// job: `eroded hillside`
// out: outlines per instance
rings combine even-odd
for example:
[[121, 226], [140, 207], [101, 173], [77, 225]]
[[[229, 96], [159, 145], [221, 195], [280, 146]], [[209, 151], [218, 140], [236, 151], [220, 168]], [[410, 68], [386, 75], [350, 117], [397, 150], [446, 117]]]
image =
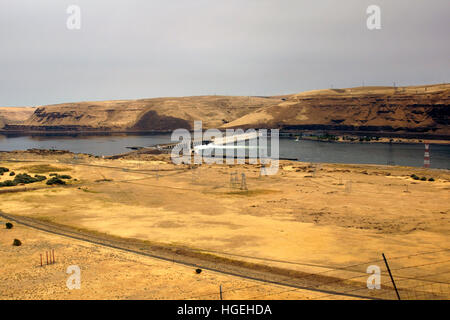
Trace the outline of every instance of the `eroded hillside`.
[[29, 119], [35, 110], [35, 108], [31, 107], [1, 107], [0, 110], [0, 129], [7, 125], [16, 125], [20, 124]]
[[80, 131], [87, 130], [122, 131], [169, 131], [179, 128], [191, 129], [194, 120], [203, 120], [203, 128], [216, 128], [245, 115], [260, 108], [275, 105], [281, 102], [281, 98], [237, 97], [213, 96], [200, 96], [198, 97], [163, 98], [132, 100], [68, 103], [38, 107], [32, 115], [23, 124], [6, 126], [7, 130], [31, 130], [35, 131], [74, 130]]
[[[7, 131], [150, 131], [158, 132], [171, 131], [177, 128], [192, 129], [194, 120], [203, 120], [203, 128], [278, 128], [286, 130], [322, 130], [372, 132], [420, 133], [446, 136], [450, 135], [450, 84], [406, 87], [363, 87], [344, 89], [330, 89], [310, 91], [291, 95], [267, 97], [201, 96], [194, 97], [164, 98], [68, 103], [30, 108], [0, 108], [0, 128]], [[24, 109], [23, 113], [14, 120], [12, 116], [1, 116], [8, 113], [6, 109]]]
[[450, 135], [449, 125], [450, 121], [450, 84], [442, 85], [421, 86], [397, 88], [389, 87], [364, 87], [345, 89], [316, 90], [289, 96], [282, 102], [275, 106], [269, 106], [248, 114], [230, 123], [224, 125], [224, 127], [231, 128], [239, 127], [244, 128], [273, 128], [301, 130], [310, 129], [323, 129], [328, 130], [357, 131], [415, 132]]

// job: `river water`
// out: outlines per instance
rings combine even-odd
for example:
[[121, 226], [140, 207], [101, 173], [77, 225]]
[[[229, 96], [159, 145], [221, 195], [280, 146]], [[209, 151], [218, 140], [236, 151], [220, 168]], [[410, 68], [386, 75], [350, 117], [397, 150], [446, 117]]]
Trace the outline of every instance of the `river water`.
[[[423, 166], [424, 150], [424, 144], [399, 144], [377, 143], [339, 143], [304, 140], [296, 141], [294, 139], [280, 138], [279, 151], [280, 158], [295, 158], [301, 161], [312, 162], [370, 164], [382, 164], [401, 165], [419, 167]], [[126, 147], [147, 147], [159, 144], [170, 143], [170, 134], [119, 134], [89, 135], [83, 134], [69, 135], [40, 134], [36, 135], [0, 135], [0, 151], [25, 150], [30, 148], [67, 150], [77, 153], [87, 153], [95, 155], [113, 155], [132, 151]], [[439, 168], [450, 169], [450, 145], [431, 145], [431, 168]]]

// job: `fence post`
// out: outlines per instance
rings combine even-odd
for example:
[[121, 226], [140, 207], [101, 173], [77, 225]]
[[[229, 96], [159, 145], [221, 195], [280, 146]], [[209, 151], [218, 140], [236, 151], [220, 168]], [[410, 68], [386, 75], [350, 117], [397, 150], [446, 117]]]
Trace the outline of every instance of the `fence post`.
[[220, 300], [223, 300], [222, 291], [222, 285], [220, 285]]
[[401, 300], [400, 296], [397, 289], [396, 285], [391, 272], [386, 258], [383, 252], [382, 254], [383, 258], [385, 263], [390, 277], [394, 287], [398, 300]]

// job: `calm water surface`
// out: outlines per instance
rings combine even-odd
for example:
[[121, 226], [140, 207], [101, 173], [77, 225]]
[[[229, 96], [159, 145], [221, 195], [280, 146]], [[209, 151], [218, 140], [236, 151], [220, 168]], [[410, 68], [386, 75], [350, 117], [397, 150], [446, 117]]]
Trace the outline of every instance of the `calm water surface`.
[[[303, 140], [297, 141], [285, 138], [280, 138], [280, 157], [289, 158], [296, 158], [302, 161], [313, 162], [339, 163], [376, 164], [388, 164], [403, 165], [419, 167], [423, 166], [424, 144], [390, 144], [374, 143], [370, 144], [358, 143], [357, 144], [324, 142]], [[170, 134], [107, 134], [103, 135], [9, 135], [0, 135], [0, 151], [24, 150], [32, 148], [67, 150], [77, 153], [89, 153], [95, 155], [112, 155], [132, 151], [126, 147], [143, 147], [154, 146], [158, 144], [170, 143]], [[431, 167], [450, 169], [450, 145], [431, 145]]]

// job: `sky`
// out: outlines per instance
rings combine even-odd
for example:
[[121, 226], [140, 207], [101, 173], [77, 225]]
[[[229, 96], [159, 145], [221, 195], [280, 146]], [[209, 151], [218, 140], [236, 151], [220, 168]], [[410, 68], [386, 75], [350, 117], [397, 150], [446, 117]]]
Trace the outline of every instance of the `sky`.
[[[0, 0], [0, 106], [34, 106], [66, 102], [202, 95], [274, 95], [296, 93], [313, 89], [342, 88], [366, 85], [413, 85], [450, 82], [450, 2], [446, 0], [307, 0], [38, 0]], [[369, 5], [378, 5], [381, 10], [381, 29], [369, 30], [365, 22], [370, 15], [365, 12]], [[80, 30], [67, 29], [67, 9], [71, 4], [80, 7]]]

